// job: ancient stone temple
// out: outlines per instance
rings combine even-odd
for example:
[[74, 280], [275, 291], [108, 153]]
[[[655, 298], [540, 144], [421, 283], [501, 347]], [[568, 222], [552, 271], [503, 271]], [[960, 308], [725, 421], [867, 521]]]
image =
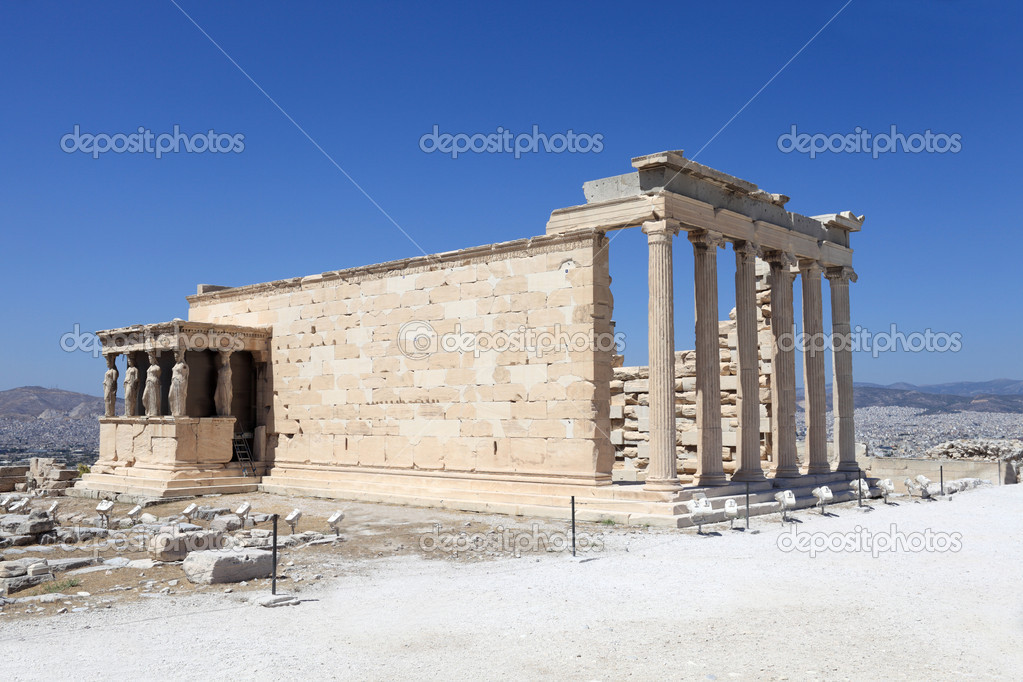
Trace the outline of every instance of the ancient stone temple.
[[[827, 278], [831, 300], [831, 334], [850, 333], [849, 282], [855, 280], [849, 238], [864, 220], [848, 212], [809, 217], [785, 211], [786, 197], [688, 160], [677, 150], [633, 159], [633, 172], [584, 184], [585, 204], [553, 211], [543, 236], [243, 287], [201, 286], [189, 300], [188, 320], [102, 331], [109, 386], [124, 381], [126, 413], [101, 419], [101, 458], [79, 489], [161, 496], [260, 488], [266, 491], [559, 517], [567, 513], [569, 496], [576, 496], [582, 518], [614, 518], [631, 523], [687, 524], [684, 502], [700, 491], [715, 499], [751, 490], [751, 504], [770, 504], [778, 486], [808, 497], [810, 487], [828, 482], [840, 498], [856, 474], [850, 349], [846, 343], [833, 345], [834, 443], [828, 448], [825, 418], [825, 355], [817, 346], [794, 350], [793, 286], [800, 280], [802, 332], [823, 335], [822, 280]], [[649, 245], [649, 367], [625, 368], [616, 354], [609, 263], [609, 231], [641, 228]], [[692, 269], [696, 310], [695, 350], [678, 352], [674, 346], [673, 268], [681, 258]], [[735, 262], [735, 319], [718, 321], [717, 271], [721, 249]], [[795, 352], [802, 352], [807, 426], [805, 441], [797, 448]], [[127, 356], [123, 378], [111, 356]], [[255, 459], [249, 471], [239, 446]]]

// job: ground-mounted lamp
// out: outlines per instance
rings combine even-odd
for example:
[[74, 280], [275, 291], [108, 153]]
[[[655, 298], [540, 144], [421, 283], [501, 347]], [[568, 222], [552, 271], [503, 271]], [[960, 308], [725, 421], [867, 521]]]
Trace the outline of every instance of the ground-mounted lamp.
[[706, 497], [704, 493], [694, 493], [693, 498], [686, 503], [692, 519], [697, 524], [698, 530], [698, 534], [702, 535], [702, 524], [706, 521], [706, 517], [712, 512], [712, 507], [710, 502]]
[[784, 490], [775, 494], [775, 500], [780, 504], [781, 517], [782, 523], [788, 520], [788, 512], [796, 507], [796, 499], [792, 490]]
[[822, 486], [815, 488], [811, 491], [814, 497], [818, 500], [817, 504], [820, 508], [821, 514], [824, 515], [826, 504], [833, 500], [833, 493], [828, 486]]
[[198, 511], [198, 506], [194, 503], [190, 503], [181, 513], [185, 518], [191, 521]]
[[302, 511], [298, 509], [294, 509], [284, 518], [285, 522], [289, 525], [291, 530], [291, 534], [295, 534], [295, 528], [298, 522], [302, 516]]
[[26, 507], [28, 503], [28, 498], [22, 498], [9, 505], [8, 511], [12, 512], [16, 512], [20, 511]]
[[739, 508], [737, 502], [733, 499], [730, 498], [725, 501], [724, 510], [725, 517], [730, 521], [730, 529], [734, 529], [734, 520], [739, 516]]
[[922, 474], [920, 474], [915, 479], [920, 491], [920, 495], [922, 499], [933, 499], [933, 495], [929, 488], [932, 483], [931, 480]]
[[132, 521], [133, 524], [138, 522], [138, 520], [143, 512], [143, 508], [141, 504], [137, 504], [130, 509], [127, 513], [128, 518]]
[[889, 496], [895, 492], [895, 487], [893, 481], [890, 479], [884, 479], [879, 481], [878, 486], [882, 496], [884, 504], [889, 504]]
[[338, 538], [340, 537], [340, 526], [345, 516], [343, 511], [338, 510], [328, 518], [327, 522], [329, 526], [335, 533]]
[[97, 504], [96, 511], [98, 513], [102, 520], [104, 527], [109, 528], [109, 516], [114, 507], [114, 502], [110, 500], [102, 500]]
[[244, 502], [236, 509], [235, 514], [241, 518], [243, 526], [248, 515], [251, 512], [252, 506], [249, 502]]
[[47, 510], [46, 512], [51, 519], [54, 518], [59, 507], [59, 501], [54, 501]]

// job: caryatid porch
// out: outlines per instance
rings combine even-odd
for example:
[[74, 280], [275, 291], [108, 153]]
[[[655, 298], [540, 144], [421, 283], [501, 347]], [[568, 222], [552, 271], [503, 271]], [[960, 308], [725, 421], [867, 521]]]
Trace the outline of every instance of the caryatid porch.
[[[267, 369], [270, 333], [268, 329], [176, 320], [164, 323], [132, 326], [98, 332], [107, 366], [104, 382], [105, 416], [100, 419], [100, 456], [78, 487], [98, 491], [128, 492], [156, 497], [256, 490], [256, 471], [244, 471], [235, 459], [234, 440], [237, 435], [250, 443], [257, 462], [261, 462], [270, 400]], [[123, 376], [124, 414], [115, 414], [118, 379]], [[125, 356], [123, 375], [117, 367], [120, 356]]]
[[[784, 210], [789, 197], [765, 192], [753, 184], [685, 159], [681, 151], [670, 151], [633, 159], [634, 173], [584, 183], [587, 204], [554, 211], [547, 227], [548, 234], [583, 228], [605, 231], [641, 226], [649, 243], [649, 410], [650, 460], [646, 480], [647, 490], [669, 492], [681, 488], [676, 460], [674, 334], [672, 276], [672, 241], [681, 231], [686, 233], [694, 254], [696, 321], [697, 471], [692, 483], [705, 487], [767, 482], [760, 455], [759, 362], [756, 314], [755, 261], [759, 257], [771, 265], [771, 421], [772, 461], [769, 474], [778, 479], [830, 474], [825, 417], [825, 360], [821, 276], [827, 276], [831, 287], [832, 335], [843, 340], [850, 332], [848, 283], [855, 280], [848, 234], [860, 230], [864, 218], [848, 212], [807, 217]], [[723, 468], [722, 453], [717, 277], [717, 249], [732, 244], [736, 265], [735, 275], [739, 421], [737, 440], [738, 466], [729, 480]], [[833, 345], [836, 471], [842, 479], [858, 471], [855, 455], [851, 355], [847, 342]], [[799, 467], [796, 443], [795, 327], [792, 286], [798, 274], [802, 285], [802, 330], [813, 342], [802, 347], [807, 427], [804, 464]]]

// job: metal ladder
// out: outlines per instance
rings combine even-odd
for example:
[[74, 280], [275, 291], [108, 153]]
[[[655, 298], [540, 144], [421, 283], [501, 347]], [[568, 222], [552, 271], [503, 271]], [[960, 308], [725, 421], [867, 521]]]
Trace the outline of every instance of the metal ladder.
[[255, 476], [254, 467], [248, 440], [245, 435], [235, 435], [233, 438], [233, 448], [235, 457], [242, 467], [243, 476]]

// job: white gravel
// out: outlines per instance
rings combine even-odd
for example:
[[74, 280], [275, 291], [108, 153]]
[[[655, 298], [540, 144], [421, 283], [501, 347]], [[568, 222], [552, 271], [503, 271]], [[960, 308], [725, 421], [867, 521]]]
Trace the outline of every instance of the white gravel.
[[36, 620], [0, 620], [0, 674], [4, 680], [219, 679], [578, 679], [938, 679], [959, 676], [986, 679], [1019, 679], [1023, 673], [1023, 598], [1021, 594], [1023, 485], [976, 489], [948, 500], [885, 507], [875, 500], [873, 512], [859, 512], [854, 505], [835, 508], [836, 517], [801, 511], [797, 533], [850, 532], [858, 525], [879, 533], [895, 525], [900, 534], [931, 531], [962, 534], [960, 552], [827, 552], [812, 558], [805, 553], [780, 551], [778, 517], [754, 518], [755, 535], [717, 526], [720, 536], [698, 537], [692, 531], [652, 532], [612, 528], [604, 551], [584, 563], [555, 553], [472, 563], [393, 556], [365, 563], [356, 576], [322, 582], [300, 593], [301, 605], [270, 609], [239, 601], [253, 593], [173, 596]]

